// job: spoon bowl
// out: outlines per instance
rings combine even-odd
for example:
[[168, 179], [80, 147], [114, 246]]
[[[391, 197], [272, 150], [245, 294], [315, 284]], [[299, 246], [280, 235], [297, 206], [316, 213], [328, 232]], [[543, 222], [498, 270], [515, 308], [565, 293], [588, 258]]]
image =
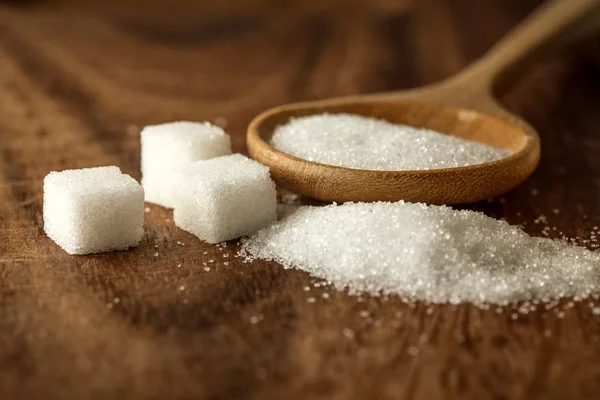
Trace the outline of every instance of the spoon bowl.
[[[272, 177], [282, 186], [303, 195], [327, 201], [395, 201], [402, 200], [435, 204], [467, 203], [496, 196], [513, 188], [526, 179], [534, 170], [538, 163], [540, 155], [540, 142], [536, 131], [523, 121], [512, 115], [490, 101], [485, 102], [488, 108], [487, 113], [471, 108], [465, 108], [449, 105], [452, 101], [442, 99], [454, 91], [448, 86], [443, 86], [401, 94], [350, 97], [282, 106], [267, 111], [254, 119], [248, 129], [248, 149], [251, 157], [270, 167]], [[319, 113], [347, 113], [387, 120], [388, 122], [430, 129], [512, 151], [510, 156], [491, 162], [463, 167], [425, 170], [393, 171], [353, 169], [313, 162], [298, 158], [274, 149], [269, 142], [276, 127], [287, 123], [291, 119]], [[436, 96], [440, 101], [432, 101]]]
[[[250, 156], [269, 167], [273, 179], [282, 186], [303, 195], [326, 201], [394, 201], [401, 200], [439, 204], [449, 204], [475, 202], [507, 192], [525, 180], [535, 170], [540, 158], [540, 140], [535, 130], [528, 124], [499, 105], [494, 96], [497, 91], [511, 82], [519, 68], [528, 63], [534, 56], [553, 45], [566, 43], [596, 30], [600, 24], [600, 0], [553, 0], [545, 3], [497, 44], [483, 57], [454, 77], [437, 84], [402, 92], [347, 97], [279, 106], [257, 116], [248, 126], [247, 143]], [[276, 127], [288, 122], [293, 118], [322, 113], [347, 113], [383, 119], [389, 122], [424, 128], [510, 150], [512, 154], [502, 159], [480, 164], [454, 168], [405, 171], [360, 170], [307, 161], [276, 150], [268, 143]]]

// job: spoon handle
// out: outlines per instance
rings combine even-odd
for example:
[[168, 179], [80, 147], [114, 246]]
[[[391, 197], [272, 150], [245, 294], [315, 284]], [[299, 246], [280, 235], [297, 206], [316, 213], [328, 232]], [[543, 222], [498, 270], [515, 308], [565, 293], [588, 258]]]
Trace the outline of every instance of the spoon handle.
[[481, 58], [450, 80], [462, 86], [469, 86], [477, 91], [482, 90], [489, 93], [501, 90], [503, 86], [509, 84], [518, 69], [549, 48], [566, 42], [600, 28], [600, 0], [550, 0], [530, 14], [526, 19], [504, 37]]

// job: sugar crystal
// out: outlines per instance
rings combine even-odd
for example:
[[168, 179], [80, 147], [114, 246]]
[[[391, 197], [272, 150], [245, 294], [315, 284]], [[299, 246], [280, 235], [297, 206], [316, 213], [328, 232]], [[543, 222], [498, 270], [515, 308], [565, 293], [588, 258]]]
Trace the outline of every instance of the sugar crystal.
[[319, 114], [293, 119], [287, 123], [276, 128], [271, 140], [271, 145], [282, 152], [314, 162], [357, 169], [382, 170], [417, 170], [459, 167], [493, 161], [510, 155], [510, 151], [430, 130], [403, 125], [393, 124], [387, 121], [350, 114]]

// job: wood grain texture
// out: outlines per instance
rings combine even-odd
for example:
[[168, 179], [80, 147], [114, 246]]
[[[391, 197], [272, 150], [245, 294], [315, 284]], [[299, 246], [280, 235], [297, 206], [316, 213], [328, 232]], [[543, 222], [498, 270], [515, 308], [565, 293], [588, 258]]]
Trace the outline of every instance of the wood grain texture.
[[[227, 17], [188, 13], [180, 22], [111, 10], [75, 11], [39, 6], [32, 8], [0, 8], [0, 399], [116, 398], [236, 398], [525, 399], [599, 398], [600, 394], [600, 319], [593, 317], [587, 300], [560, 312], [538, 310], [513, 320], [510, 311], [480, 310], [470, 306], [409, 306], [396, 299], [354, 298], [324, 287], [303, 291], [312, 279], [300, 271], [285, 271], [275, 263], [257, 262], [244, 264], [234, 257], [236, 242], [222, 249], [202, 243], [173, 225], [171, 212], [149, 205], [143, 243], [132, 251], [81, 257], [67, 255], [42, 233], [41, 180], [50, 170], [114, 164], [139, 179], [139, 126], [180, 118], [196, 120], [226, 118], [235, 151], [245, 151], [244, 130], [252, 117], [268, 107], [295, 101], [406, 88], [449, 76], [478, 56], [537, 5], [538, 1], [420, 0], [401, 10], [364, 7], [358, 14], [335, 6], [329, 13], [272, 14], [236, 13]], [[515, 224], [523, 222], [528, 233], [540, 236], [543, 226], [532, 221], [541, 214], [568, 236], [588, 237], [594, 225], [600, 225], [599, 201], [600, 47], [596, 38], [528, 71], [504, 96], [505, 104], [539, 130], [544, 151], [540, 166], [530, 179], [501, 199], [468, 206]], [[360, 317], [360, 310], [369, 310], [369, 318]], [[436, 58], [441, 47], [444, 59]]]

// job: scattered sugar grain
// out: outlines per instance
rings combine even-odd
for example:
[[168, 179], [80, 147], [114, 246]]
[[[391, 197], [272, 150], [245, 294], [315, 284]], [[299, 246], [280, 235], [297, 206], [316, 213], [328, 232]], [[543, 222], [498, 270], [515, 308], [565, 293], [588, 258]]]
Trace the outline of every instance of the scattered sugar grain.
[[418, 348], [414, 346], [410, 346], [407, 351], [410, 356], [417, 356], [419, 352], [419, 350]]
[[214, 124], [224, 129], [226, 129], [228, 125], [228, 122], [227, 118], [223, 117], [218, 117], [214, 119]]
[[[422, 300], [434, 303], [457, 303], [468, 302], [481, 306], [488, 304], [504, 305], [535, 300], [546, 302], [566, 297], [588, 298], [600, 294], [600, 253], [562, 241], [529, 236], [519, 228], [476, 212], [466, 210], [460, 211], [444, 206], [430, 206], [422, 204], [382, 203], [350, 203], [321, 207], [301, 206], [295, 213], [248, 238], [242, 239], [240, 254], [248, 260], [259, 258], [277, 261], [285, 267], [302, 269], [319, 278], [329, 281], [338, 289], [347, 289], [350, 294], [398, 295], [407, 300]], [[519, 318], [515, 312], [511, 318]], [[315, 287], [322, 285], [316, 281]]]
[[207, 272], [209, 272], [210, 271], [210, 267], [204, 267], [204, 271]]
[[552, 334], [551, 330], [547, 329], [545, 330], [544, 331], [544, 337], [548, 337], [547, 338], [552, 336]]
[[147, 213], [151, 212], [150, 211], [150, 208], [149, 207], [145, 207], [144, 211]]
[[417, 170], [447, 168], [478, 164], [495, 160], [508, 156], [511, 151], [448, 135], [436, 131], [391, 123], [383, 120], [350, 114], [320, 114], [292, 119], [289, 123], [276, 128], [271, 141], [272, 146], [285, 153], [314, 162], [359, 169], [380, 170]]
[[133, 136], [137, 136], [140, 132], [140, 128], [136, 125], [129, 125], [126, 130], [128, 135]]
[[355, 337], [355, 333], [350, 329], [348, 328], [344, 328], [342, 331], [343, 336], [344, 336], [349, 339], [353, 339]]

